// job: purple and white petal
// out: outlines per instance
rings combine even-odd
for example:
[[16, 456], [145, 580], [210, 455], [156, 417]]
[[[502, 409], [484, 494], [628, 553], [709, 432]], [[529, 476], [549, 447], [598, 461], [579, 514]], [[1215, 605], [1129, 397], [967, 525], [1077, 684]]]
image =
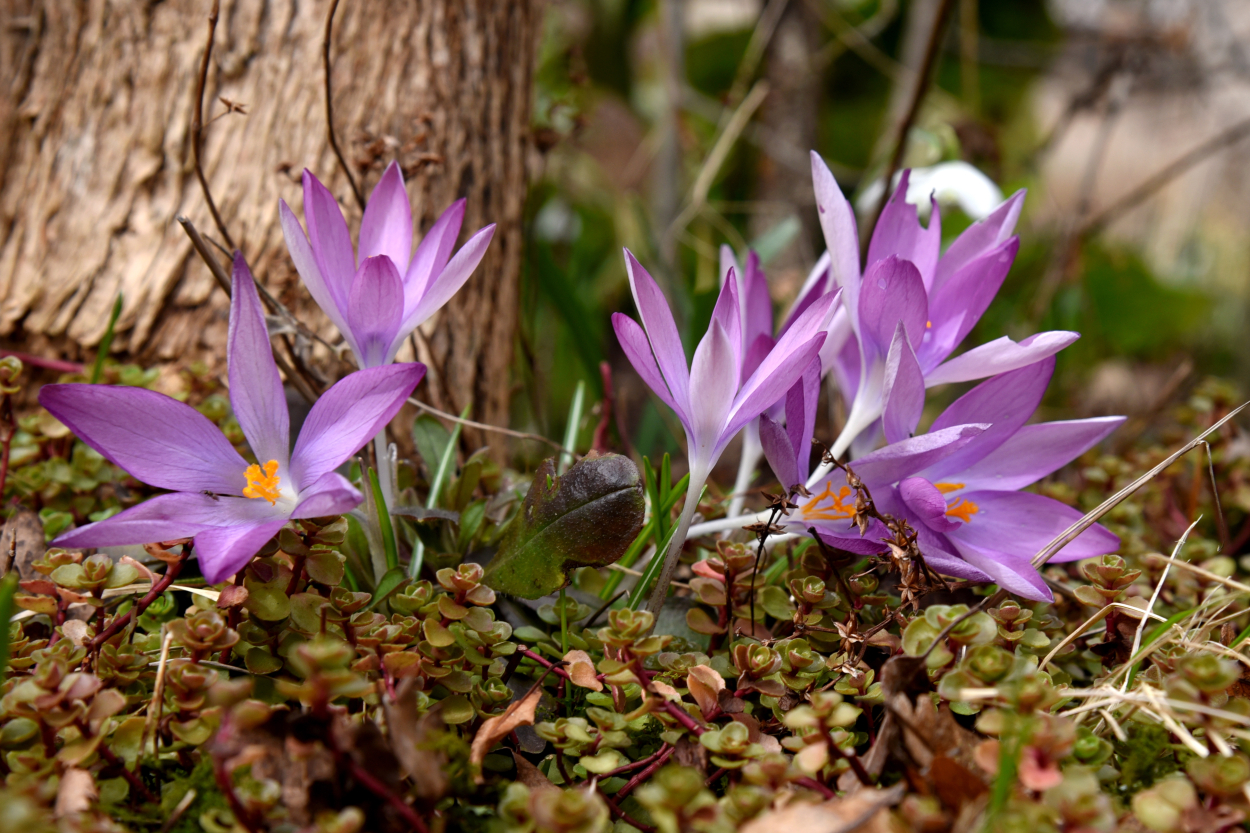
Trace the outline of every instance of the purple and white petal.
[[[761, 414], [782, 398], [793, 384], [801, 378], [812, 361], [817, 359], [825, 334], [819, 333], [804, 344], [786, 354], [787, 360], [777, 365], [769, 364], [780, 346], [773, 351], [748, 382], [739, 392], [718, 443], [717, 454], [745, 424]], [[695, 396], [692, 385], [692, 401]]]
[[999, 290], [1012, 264], [1019, 246], [1019, 239], [1013, 237], [997, 248], [990, 251], [963, 267], [938, 290], [930, 293], [929, 313], [931, 326], [918, 352], [923, 367], [931, 372], [954, 351], [980, 319]]
[[935, 533], [946, 533], [959, 527], [961, 522], [948, 518], [947, 513], [947, 502], [943, 494], [929, 481], [921, 477], [911, 477], [900, 481], [897, 487], [897, 494], [912, 516]]
[[290, 470], [296, 491], [301, 494], [324, 475], [340, 466], [381, 430], [399, 410], [425, 374], [426, 367], [419, 363], [402, 363], [360, 370], [337, 382], [320, 397], [309, 412], [292, 452]]
[[785, 405], [788, 438], [795, 454], [798, 477], [794, 484], [804, 484], [810, 472], [810, 453], [812, 440], [815, 430], [820, 390], [821, 366], [818, 359], [811, 361], [801, 379], [788, 392]]
[[1024, 426], [996, 449], [976, 463], [960, 472], [959, 479], [969, 489], [1012, 491], [1024, 488], [1057, 470], [1099, 443], [1125, 421], [1125, 417], [1116, 416], [1080, 420], [1053, 422]]
[[271, 460], [279, 461], [280, 468], [285, 468], [289, 452], [289, 415], [284, 388], [274, 359], [264, 316], [252, 275], [241, 253], [236, 252], [233, 265], [231, 306], [227, 344], [229, 395], [236, 418], [253, 452], [261, 463]]
[[926, 375], [926, 386], [931, 387], [942, 384], [970, 381], [996, 375], [1020, 368], [1054, 355], [1080, 338], [1080, 333], [1064, 331], [1047, 331], [1030, 336], [1017, 343], [1005, 336], [972, 349], [944, 363]]
[[299, 503], [291, 514], [292, 519], [327, 517], [346, 514], [361, 504], [364, 496], [345, 478], [336, 472], [329, 472], [301, 493]]
[[239, 572], [252, 558], [287, 522], [285, 518], [262, 523], [210, 528], [194, 535], [194, 549], [207, 584], [216, 584]]
[[266, 501], [242, 498], [216, 497], [197, 492], [177, 492], [157, 495], [107, 519], [65, 532], [53, 542], [54, 546], [77, 548], [120, 546], [151, 543], [193, 536], [207, 528], [240, 523], [261, 522], [281, 519], [277, 510]]
[[356, 270], [356, 259], [350, 235], [339, 205], [329, 190], [306, 169], [303, 176], [304, 196], [304, 211], [310, 243], [321, 274], [336, 298], [346, 299], [351, 280]]
[[[961, 492], [962, 499], [976, 508], [969, 516], [970, 521], [947, 535], [957, 546], [963, 544], [1031, 559], [1073, 524], [1084, 516], [1080, 511], [1050, 498], [1027, 492], [1005, 492], [978, 490]], [[1120, 542], [1116, 536], [1097, 523], [1083, 532], [1050, 560], [1057, 562], [1073, 561], [1114, 552], [1119, 548]]]
[[412, 220], [410, 203], [405, 188], [403, 176], [397, 163], [392, 161], [371, 193], [361, 221], [359, 236], [359, 260], [364, 261], [367, 257], [386, 256], [392, 261], [399, 274], [406, 273], [412, 253]]
[[674, 409], [684, 423], [691, 424], [689, 391], [690, 375], [683, 346], [668, 303], [656, 282], [627, 249], [624, 251], [627, 272], [634, 300], [660, 370], [672, 394], [675, 405]]
[[[695, 352], [690, 371], [690, 419], [692, 447], [688, 450], [692, 467], [699, 463], [710, 468], [724, 445], [719, 442], [737, 390], [738, 370], [732, 338], [717, 319], [713, 319]], [[747, 419], [758, 416], [758, 412]]]
[[1021, 597], [1035, 601], [1053, 601], [1053, 594], [1038, 571], [1033, 568], [1029, 558], [990, 549], [986, 549], [952, 539], [963, 559], [988, 574], [992, 580], [1004, 589]]
[[351, 336], [345, 320], [346, 298], [346, 288], [326, 281], [317, 262], [316, 257], [301, 224], [284, 200], [280, 200], [279, 213], [286, 245], [302, 281], [314, 300], [351, 344]]
[[858, 314], [862, 348], [866, 350], [871, 346], [882, 358], [887, 353], [898, 322], [904, 323], [912, 347], [920, 344], [925, 332], [928, 319], [928, 305], [926, 293], [921, 276], [915, 265], [907, 261], [891, 256], [870, 265], [865, 274], [861, 286]]
[[466, 200], [462, 198], [456, 201], [442, 213], [419, 243], [410, 264], [404, 274], [406, 293], [405, 309], [410, 311], [416, 308], [417, 303], [425, 293], [433, 276], [440, 274], [448, 263], [461, 229], [466, 208]]
[[788, 489], [792, 486], [803, 484], [805, 477], [800, 475], [797, 465], [797, 453], [785, 429], [766, 414], [759, 417], [759, 439], [765, 457], [783, 489]]
[[920, 225], [917, 208], [906, 200], [910, 174], [910, 170], [904, 170], [890, 199], [886, 204], [874, 229], [867, 253], [868, 270], [876, 262], [894, 255], [914, 264], [922, 278], [926, 289], [932, 285], [937, 265], [941, 240], [940, 216], [936, 202], [932, 202], [931, 220], [927, 229]]
[[651, 345], [642, 327], [632, 319], [621, 313], [613, 313], [612, 320], [613, 327], [623, 351], [635, 370], [656, 396], [676, 413], [689, 431], [688, 418], [684, 412], [676, 406], [674, 398], [653, 356]]
[[[819, 220], [830, 259], [830, 274], [835, 285], [846, 290], [846, 302], [853, 315], [858, 309], [860, 275], [858, 234], [853, 208], [841, 191], [828, 167], [816, 152], [812, 150], [811, 157], [814, 191], [816, 199]], [[858, 332], [858, 323], [852, 319], [852, 327]]]
[[755, 251], [749, 251], [747, 256], [742, 283], [739, 294], [739, 301], [743, 311], [743, 344], [749, 346], [761, 335], [773, 336], [773, 318], [772, 303], [766, 275], [760, 266], [759, 257]]
[[986, 218], [971, 225], [954, 240], [939, 261], [932, 291], [940, 291], [945, 283], [966, 265], [986, 252], [999, 246], [1011, 237], [1022, 209], [1026, 191], [1022, 189], [1015, 193]]
[[736, 373], [735, 379], [740, 376], [744, 350], [743, 333], [743, 314], [740, 303], [739, 280], [732, 269], [729, 278], [721, 287], [712, 315], [712, 320], [720, 324], [728, 338], [733, 351], [733, 363]]
[[923, 412], [925, 397], [924, 378], [917, 359], [904, 329], [904, 323], [899, 321], [886, 358], [884, 381], [884, 405], [882, 413], [882, 423], [886, 441], [891, 444], [911, 437], [915, 432]]
[[931, 432], [886, 446], [854, 461], [853, 466], [855, 473], [872, 489], [887, 486], [917, 473], [959, 450], [989, 428], [989, 424], [969, 424]]
[[356, 337], [357, 357], [362, 367], [378, 366], [389, 362], [391, 347], [398, 335], [403, 314], [404, 290], [400, 274], [392, 260], [386, 256], [375, 256], [364, 259], [353, 280], [348, 300], [347, 316], [348, 324]]
[[951, 479], [964, 482], [963, 471], [978, 462], [1014, 435], [1029, 419], [1040, 404], [1054, 369], [1055, 357], [1049, 357], [1030, 365], [986, 380], [955, 401], [935, 421], [929, 430], [938, 430], [955, 425], [966, 424], [974, 419], [992, 424], [990, 428], [972, 443], [921, 473], [933, 482]]
[[192, 407], [160, 393], [141, 388], [78, 384], [45, 385], [39, 392], [39, 403], [95, 451], [139, 480], [156, 487], [174, 491], [240, 494], [246, 483], [244, 473], [248, 465], [221, 432], [219, 428]]
[[[469, 278], [480, 263], [493, 237], [495, 225], [491, 223], [473, 235], [440, 272], [433, 276], [413, 308], [409, 309], [407, 305], [411, 297], [406, 286], [405, 291], [405, 318], [400, 329], [400, 338], [404, 337], [414, 329], [420, 326], [451, 299]], [[387, 361], [393, 358], [399, 344], [395, 344]]]

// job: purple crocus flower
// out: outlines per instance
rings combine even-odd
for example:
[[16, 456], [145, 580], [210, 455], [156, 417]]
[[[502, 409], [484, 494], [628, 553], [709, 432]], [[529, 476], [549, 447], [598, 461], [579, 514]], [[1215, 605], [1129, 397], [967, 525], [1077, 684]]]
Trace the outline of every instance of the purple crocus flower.
[[613, 314], [613, 326], [623, 350], [638, 373], [656, 395], [678, 415], [687, 436], [690, 477], [685, 506], [649, 607], [656, 612], [662, 604], [704, 482], [727, 444], [745, 425], [782, 398], [818, 355], [836, 296], [832, 293], [814, 301], [744, 379], [743, 368], [747, 358], [742, 339], [743, 320], [737, 280], [730, 275], [721, 290], [707, 331], [696, 349], [690, 367], [673, 317], [659, 286], [628, 250], [624, 251], [629, 282], [643, 326], [621, 313]]
[[455, 294], [477, 267], [493, 236], [494, 224], [477, 231], [453, 257], [452, 253], [465, 214], [465, 200], [458, 200], [441, 215], [413, 252], [411, 210], [400, 168], [392, 161], [371, 194], [360, 225], [358, 259], [343, 215], [333, 195], [306, 169], [303, 174], [304, 206], [308, 235], [284, 200], [280, 202], [280, 216], [286, 242], [295, 266], [313, 298], [342, 333], [362, 368], [390, 364], [407, 335], [427, 320]]
[[363, 496], [335, 470], [395, 415], [424, 375], [425, 367], [416, 362], [359, 370], [328, 389], [313, 406], [292, 449], [289, 444], [289, 417], [284, 390], [272, 353], [258, 294], [243, 256], [235, 254], [227, 352], [230, 399], [238, 422], [259, 463], [249, 464], [208, 418], [186, 404], [147, 389], [81, 384], [45, 385], [38, 401], [88, 445], [137, 479], [168, 491], [105, 520], [64, 533], [53, 542], [59, 546], [86, 548], [137, 544], [192, 537], [204, 577], [211, 585], [239, 571], [288, 520], [343, 514], [360, 504]]
[[850, 408], [846, 424], [831, 451], [838, 457], [882, 416], [898, 373], [919, 373], [925, 387], [979, 379], [1023, 367], [1053, 355], [1077, 339], [1078, 334], [1060, 331], [1039, 333], [1016, 343], [1006, 336], [949, 358], [983, 314], [1001, 285], [1016, 255], [1019, 240], [1011, 234], [1023, 203], [1023, 192], [1017, 192], [992, 214], [963, 232], [940, 257], [940, 211], [934, 203], [928, 228], [921, 227], [915, 207], [904, 200], [909, 180], [906, 170], [874, 229], [862, 277], [859, 266], [857, 230], [853, 211], [824, 162], [813, 151], [812, 168], [819, 217], [830, 257], [827, 280], [842, 288], [845, 317], [835, 317], [824, 353]]
[[[1030, 561], [1035, 554], [1082, 516], [1079, 511], [1052, 499], [1019, 490], [1048, 475], [1098, 443], [1123, 422], [1122, 416], [1025, 425], [1041, 400], [1054, 368], [1053, 357], [984, 381], [951, 405], [933, 424], [928, 433], [913, 437], [919, 409], [894, 423], [904, 438], [856, 460], [852, 466], [882, 512], [906, 519], [918, 534], [918, 544], [928, 564], [942, 574], [973, 580], [992, 581], [1024, 598], [1051, 601], [1051, 592]], [[824, 480], [785, 522], [795, 532], [814, 530], [828, 544], [858, 554], [884, 553], [888, 530], [874, 519], [863, 536], [852, 522], [855, 494], [838, 474]], [[1120, 540], [1102, 526], [1095, 524], [1063, 548], [1052, 560], [1062, 563], [1114, 552]], [[791, 465], [778, 445], [766, 445], [772, 463], [782, 470]], [[917, 388], [919, 380], [902, 383]]]

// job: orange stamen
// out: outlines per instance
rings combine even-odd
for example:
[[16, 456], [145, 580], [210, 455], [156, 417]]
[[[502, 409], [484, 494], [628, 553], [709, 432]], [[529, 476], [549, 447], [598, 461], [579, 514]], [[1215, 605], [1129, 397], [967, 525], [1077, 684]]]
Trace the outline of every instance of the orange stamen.
[[954, 504], [949, 505], [945, 514], [951, 517], [955, 517], [961, 520], [965, 523], [971, 523], [971, 516], [979, 512], [979, 507], [974, 503], [963, 498], [958, 498]]
[[964, 488], [965, 484], [961, 483], [950, 483], [941, 482], [933, 484], [940, 493], [945, 494]]
[[[805, 520], [835, 520], [854, 517], [855, 512], [854, 505], [848, 506], [845, 502], [852, 497], [852, 489], [844, 484], [836, 495], [832, 492], [833, 486], [826, 481], [825, 490], [814, 496], [801, 507], [800, 513]], [[825, 500], [831, 502], [827, 505], [820, 505]]]
[[257, 498], [266, 500], [275, 505], [280, 495], [279, 486], [280, 478], [276, 475], [279, 465], [276, 460], [270, 460], [262, 466], [258, 465], [251, 465], [246, 469], [245, 474], [247, 484], [242, 493], [246, 498]]

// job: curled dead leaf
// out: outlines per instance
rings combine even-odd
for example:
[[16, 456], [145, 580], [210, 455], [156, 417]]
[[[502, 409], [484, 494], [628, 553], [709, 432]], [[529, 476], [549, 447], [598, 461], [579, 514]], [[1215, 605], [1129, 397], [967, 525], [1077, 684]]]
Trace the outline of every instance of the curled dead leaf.
[[542, 695], [541, 682], [534, 684], [521, 699], [513, 702], [504, 713], [486, 720], [480, 727], [471, 744], [470, 761], [476, 768], [475, 781], [480, 784], [484, 781], [480, 771], [481, 765], [490, 749], [500, 740], [504, 738], [518, 727], [532, 725], [535, 719], [536, 710]]
[[120, 564], [127, 565], [135, 568], [148, 583], [155, 583], [157, 579], [154, 573], [145, 565], [141, 562], [127, 555], [123, 555], [119, 561]]
[[85, 621], [74, 619], [66, 621], [60, 628], [64, 637], [70, 640], [71, 643], [78, 647], [83, 646], [88, 636], [88, 627]]
[[78, 768], [68, 768], [62, 776], [58, 787], [54, 813], [58, 819], [83, 813], [89, 810], [98, 793], [94, 780], [88, 771]]
[[571, 650], [563, 658], [567, 665], [567, 671], [573, 684], [598, 692], [602, 691], [604, 687], [602, 682], [598, 679], [593, 661], [585, 651], [579, 650]]
[[697, 703], [705, 718], [710, 718], [719, 708], [719, 693], [725, 690], [726, 685], [723, 678], [716, 670], [706, 665], [695, 665], [689, 671], [687, 677], [687, 686], [691, 695]]
[[652, 681], [651, 686], [652, 690], [663, 697], [667, 700], [673, 702], [681, 702], [681, 697], [675, 688], [665, 683], [658, 681]]
[[793, 833], [798, 830], [807, 833], [846, 833], [888, 830], [888, 824], [879, 824], [890, 817], [884, 811], [901, 800], [905, 788], [902, 783], [888, 789], [864, 789], [851, 796], [817, 803], [793, 802], [780, 809], [762, 814], [741, 827], [739, 833]]
[[247, 589], [242, 585], [228, 584], [220, 593], [216, 605], [220, 609], [226, 609], [243, 605], [246, 601], [249, 594]]

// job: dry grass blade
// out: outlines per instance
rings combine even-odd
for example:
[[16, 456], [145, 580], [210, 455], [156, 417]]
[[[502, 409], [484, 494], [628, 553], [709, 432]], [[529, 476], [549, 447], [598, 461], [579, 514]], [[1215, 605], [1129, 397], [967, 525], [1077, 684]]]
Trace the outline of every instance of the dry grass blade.
[[1160, 463], [1106, 500], [1071, 526], [1044, 548], [1033, 558], [1032, 563], [1035, 568], [1039, 568], [1045, 564], [1065, 546], [1114, 508], [1186, 454], [1201, 445], [1206, 438], [1217, 431], [1245, 409], [1250, 403], [1247, 402], [1235, 409]]
[[[1169, 560], [1155, 587], [1146, 609], [1147, 614], [1152, 613], [1156, 602], [1165, 583], [1171, 567], [1182, 550], [1190, 534], [1201, 520], [1201, 515], [1186, 530], [1178, 541]], [[1135, 633], [1129, 656], [1135, 656], [1140, 649], [1142, 637], [1149, 617], [1148, 615], [1141, 618]], [[1127, 689], [1130, 677], [1126, 674], [1122, 689]]]

